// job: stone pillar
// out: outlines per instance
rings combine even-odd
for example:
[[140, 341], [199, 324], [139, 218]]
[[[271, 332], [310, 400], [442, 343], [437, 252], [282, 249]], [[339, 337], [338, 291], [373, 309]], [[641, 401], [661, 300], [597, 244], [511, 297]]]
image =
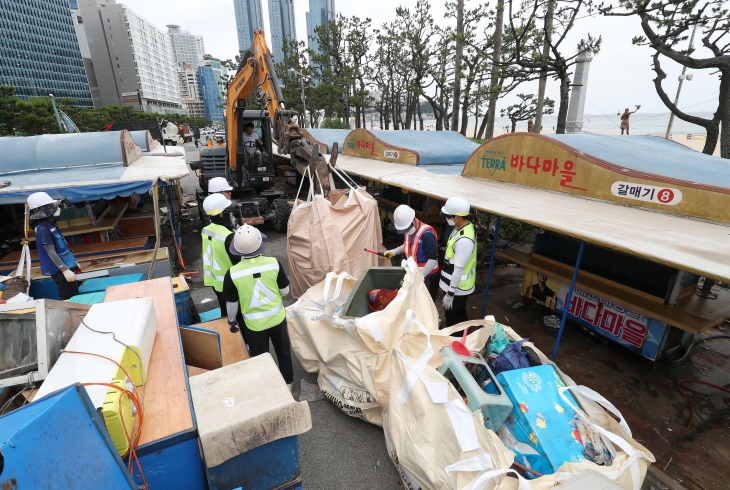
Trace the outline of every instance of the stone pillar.
[[583, 125], [583, 120], [590, 63], [593, 58], [592, 53], [584, 52], [577, 57], [577, 62], [575, 66], [575, 72], [569, 104], [566, 125], [566, 133], [578, 133], [582, 131]]

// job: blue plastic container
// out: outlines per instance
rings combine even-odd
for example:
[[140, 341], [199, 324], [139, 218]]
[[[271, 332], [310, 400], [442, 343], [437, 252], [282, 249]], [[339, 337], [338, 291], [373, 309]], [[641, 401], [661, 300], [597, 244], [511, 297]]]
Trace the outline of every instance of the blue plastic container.
[[0, 417], [0, 453], [5, 464], [0, 466], [0, 488], [35, 489], [95, 489], [122, 490], [137, 489], [108, 434], [100, 416], [96, 411], [83, 386], [75, 384]]
[[131, 274], [115, 276], [93, 278], [85, 280], [79, 287], [79, 293], [83, 294], [102, 291], [105, 291], [107, 287], [143, 281], [144, 274], [140, 273], [135, 274]]
[[[526, 444], [536, 450], [537, 454], [518, 454], [517, 462], [525, 458], [533, 470], [543, 474], [553, 474], [564, 462], [579, 462], [585, 460], [580, 436], [570, 424], [575, 413], [558, 394], [558, 388], [566, 386], [565, 383], [552, 365], [544, 365], [503, 372], [497, 375], [497, 379], [511, 401], [514, 407], [505, 424], [518, 441]], [[568, 391], [563, 393], [574, 407], [581, 407]]]

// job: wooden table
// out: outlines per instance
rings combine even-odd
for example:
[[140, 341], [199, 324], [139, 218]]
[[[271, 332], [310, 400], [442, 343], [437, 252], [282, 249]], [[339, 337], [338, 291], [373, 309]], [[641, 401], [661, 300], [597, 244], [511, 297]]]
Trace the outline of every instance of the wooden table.
[[[113, 241], [71, 245], [69, 246], [73, 254], [77, 259], [89, 256], [130, 251], [146, 250], [148, 246], [148, 238], [133, 238], [135, 239], [119, 240]], [[16, 268], [21, 256], [22, 251], [12, 251], [0, 260], [0, 269], [4, 267]], [[33, 264], [38, 264], [38, 253], [37, 249], [30, 249], [31, 259]]]
[[[576, 287], [636, 311], [642, 314], [691, 333], [696, 334], [711, 329], [730, 315], [730, 292], [723, 289], [718, 292], [718, 298], [714, 300], [699, 297], [695, 294], [695, 286], [687, 288], [680, 297], [676, 307], [664, 303], [662, 298], [640, 291], [591, 273], [579, 269]], [[530, 254], [513, 249], [506, 249], [497, 253], [498, 256], [544, 274], [565, 284], [571, 284], [574, 267], [537, 254]]]
[[[70, 220], [70, 227], [69, 221], [63, 220], [57, 222], [59, 229], [64, 236], [71, 236], [88, 233], [108, 231], [114, 229], [117, 225], [120, 219], [128, 207], [128, 203], [110, 205], [96, 220], [96, 225], [91, 225], [88, 218], [81, 218]], [[30, 230], [28, 240], [35, 241], [34, 231]]]
[[193, 424], [186, 382], [174, 300], [170, 277], [151, 280], [107, 288], [104, 302], [116, 301], [141, 297], [150, 297], [154, 303], [157, 322], [157, 331], [147, 372], [148, 380], [144, 388], [145, 396], [145, 420], [140, 442], [140, 446], [192, 428]]

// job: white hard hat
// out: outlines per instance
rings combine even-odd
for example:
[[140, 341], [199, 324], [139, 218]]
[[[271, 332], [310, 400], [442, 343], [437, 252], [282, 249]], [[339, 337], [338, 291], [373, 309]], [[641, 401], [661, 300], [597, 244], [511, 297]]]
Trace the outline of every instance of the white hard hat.
[[467, 200], [461, 197], [452, 197], [447, 200], [445, 204], [441, 209], [441, 214], [448, 216], [468, 216], [470, 211], [470, 206]]
[[231, 201], [227, 199], [224, 195], [220, 194], [210, 194], [203, 202], [203, 209], [207, 215], [216, 216], [222, 213], [231, 205]]
[[408, 229], [412, 224], [415, 218], [415, 210], [407, 205], [400, 205], [395, 209], [394, 214], [394, 223], [395, 229], [402, 232]]
[[50, 204], [56, 204], [57, 201], [53, 199], [45, 192], [37, 192], [28, 196], [27, 203], [30, 210], [31, 210]]
[[256, 228], [245, 223], [235, 231], [234, 237], [229, 247], [229, 251], [235, 255], [239, 255], [245, 258], [252, 258], [261, 254], [265, 248], [266, 236]]
[[215, 193], [233, 190], [225, 178], [221, 177], [216, 177], [209, 180], [208, 189], [209, 193]]

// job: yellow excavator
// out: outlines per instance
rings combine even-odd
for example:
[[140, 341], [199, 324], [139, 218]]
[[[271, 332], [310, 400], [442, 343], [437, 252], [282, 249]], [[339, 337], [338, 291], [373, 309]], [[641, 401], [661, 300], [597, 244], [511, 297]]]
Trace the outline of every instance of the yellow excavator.
[[[233, 192], [241, 223], [256, 225], [272, 222], [276, 231], [285, 231], [291, 207], [284, 197], [284, 192], [275, 188], [278, 164], [295, 168], [303, 176], [308, 166], [319, 178], [326, 195], [329, 190], [331, 179], [329, 165], [319, 150], [319, 144], [313, 144], [302, 136], [299, 126], [291, 119], [295, 112], [285, 109], [284, 102], [272, 55], [266, 43], [263, 31], [256, 30], [252, 44], [243, 56], [235, 76], [228, 84], [225, 108], [225, 124], [226, 144], [221, 146], [205, 147], [200, 150], [198, 200], [202, 219], [208, 218], [202, 212], [202, 201], [208, 192], [208, 181], [214, 177], [225, 177], [233, 188]], [[334, 166], [337, 153], [336, 147], [329, 163]], [[248, 103], [262, 108], [252, 109], [246, 108]], [[273, 151], [275, 142], [277, 153]]]

